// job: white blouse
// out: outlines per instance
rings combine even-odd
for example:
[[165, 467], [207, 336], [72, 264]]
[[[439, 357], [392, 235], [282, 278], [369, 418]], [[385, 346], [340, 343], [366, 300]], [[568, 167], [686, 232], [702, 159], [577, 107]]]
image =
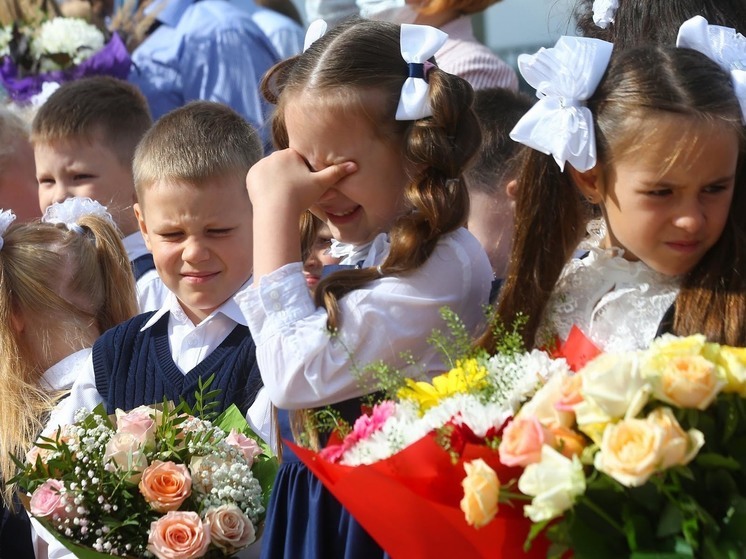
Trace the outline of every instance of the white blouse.
[[665, 313], [674, 302], [679, 291], [679, 278], [663, 275], [653, 270], [641, 261], [628, 261], [623, 258], [624, 250], [617, 248], [601, 249], [596, 241], [588, 246], [589, 252], [584, 258], [575, 258], [566, 265], [554, 289], [543, 317], [538, 340], [552, 340], [555, 334], [564, 342], [575, 324], [596, 346], [607, 352], [618, 352], [647, 348], [655, 337]]
[[[404, 370], [411, 376], [440, 372], [446, 368], [437, 349], [426, 342], [433, 329], [447, 330], [439, 310], [449, 306], [461, 319], [470, 331], [476, 332], [484, 322], [484, 308], [488, 300], [492, 276], [491, 268], [485, 252], [473, 235], [463, 228], [442, 237], [430, 258], [418, 269], [402, 277], [384, 277], [345, 295], [339, 302], [342, 320], [338, 334], [332, 337], [326, 329], [327, 315], [325, 309], [315, 307], [303, 277], [301, 263], [288, 264], [263, 277], [258, 286], [238, 294], [236, 298], [244, 313], [257, 347], [257, 358], [268, 398], [280, 409], [293, 409], [322, 406], [367, 394], [376, 387], [365, 383], [371, 380], [365, 366], [380, 361]], [[381, 234], [374, 240], [363, 262], [363, 268], [381, 264], [389, 250], [386, 235]], [[402, 352], [409, 352], [417, 363], [415, 368], [408, 367]]]

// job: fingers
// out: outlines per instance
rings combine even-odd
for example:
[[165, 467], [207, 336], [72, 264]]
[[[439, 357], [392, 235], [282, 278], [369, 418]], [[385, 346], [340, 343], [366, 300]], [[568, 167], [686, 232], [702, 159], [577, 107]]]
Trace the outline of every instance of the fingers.
[[348, 161], [337, 164], [331, 165], [319, 171], [312, 173], [314, 179], [318, 184], [326, 186], [327, 188], [333, 186], [341, 180], [354, 173], [357, 171], [357, 164], [351, 161]]

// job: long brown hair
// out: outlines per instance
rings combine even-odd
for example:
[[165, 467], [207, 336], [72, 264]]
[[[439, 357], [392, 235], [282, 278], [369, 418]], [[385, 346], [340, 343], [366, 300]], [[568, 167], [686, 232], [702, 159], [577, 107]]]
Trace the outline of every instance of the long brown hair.
[[[740, 108], [728, 75], [700, 52], [670, 47], [648, 46], [614, 54], [606, 74], [588, 104], [594, 118], [598, 160], [604, 168], [631, 150], [644, 148], [646, 138], [645, 117], [663, 114], [684, 116], [696, 122], [715, 122], [731, 128], [740, 136], [740, 154], [734, 194], [725, 230], [717, 243], [686, 276], [675, 304], [674, 333], [682, 335], [701, 332], [713, 341], [735, 345], [746, 345], [746, 266], [744, 229], [737, 216], [743, 216], [746, 193], [743, 169], [744, 142]], [[584, 233], [589, 213], [567, 169], [562, 173], [550, 156], [525, 148], [516, 196], [515, 238], [507, 278], [497, 305], [497, 316], [506, 324], [513, 324], [518, 313], [526, 315], [528, 321], [523, 331], [524, 342], [530, 347], [537, 343], [536, 334], [551, 292], [562, 270]], [[479, 344], [494, 350], [495, 340], [487, 333]], [[672, 152], [672, 162], [679, 155]]]
[[[405, 275], [421, 266], [431, 255], [441, 236], [457, 229], [466, 222], [469, 200], [462, 173], [480, 146], [481, 130], [472, 108], [473, 90], [465, 80], [435, 68], [427, 75], [432, 116], [414, 121], [397, 121], [394, 117], [403, 84], [410, 71], [400, 52], [400, 26], [386, 22], [363, 20], [352, 20], [339, 25], [311, 45], [303, 54], [280, 63], [265, 76], [262, 85], [264, 96], [277, 106], [272, 119], [272, 134], [275, 147], [285, 149], [289, 144], [285, 120], [286, 107], [298, 93], [312, 91], [314, 95], [357, 111], [369, 118], [382, 141], [389, 142], [402, 152], [404, 161], [420, 172], [405, 186], [404, 199], [408, 211], [395, 220], [389, 230], [390, 252], [380, 267], [336, 272], [320, 282], [315, 291], [316, 305], [325, 307], [328, 315], [327, 327], [334, 332], [342, 323], [338, 301], [346, 294], [384, 276]], [[307, 411], [293, 413], [296, 433], [307, 418]], [[312, 441], [316, 433], [309, 429]]]

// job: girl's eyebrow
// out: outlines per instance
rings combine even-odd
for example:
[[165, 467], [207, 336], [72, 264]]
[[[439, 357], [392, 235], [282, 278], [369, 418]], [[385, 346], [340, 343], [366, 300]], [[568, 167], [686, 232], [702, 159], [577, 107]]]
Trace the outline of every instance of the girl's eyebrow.
[[[647, 187], [655, 187], [676, 188], [681, 186], [680, 183], [676, 183], [656, 180], [642, 180], [642, 184]], [[735, 180], [735, 174], [731, 174], [731, 175], [720, 177], [706, 182], [707, 185], [728, 182]]]

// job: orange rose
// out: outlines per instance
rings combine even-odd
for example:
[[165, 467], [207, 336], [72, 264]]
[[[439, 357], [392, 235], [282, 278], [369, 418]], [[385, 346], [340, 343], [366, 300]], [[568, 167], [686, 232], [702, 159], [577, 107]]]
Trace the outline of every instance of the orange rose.
[[549, 429], [555, 439], [554, 448], [567, 458], [571, 458], [574, 456], [580, 456], [583, 450], [587, 445], [586, 440], [582, 435], [571, 429], [560, 426], [556, 426]]
[[497, 515], [500, 484], [496, 472], [480, 458], [463, 464], [467, 475], [462, 481], [462, 486], [464, 490], [464, 496], [460, 503], [460, 508], [464, 512], [467, 523], [477, 528], [481, 527], [489, 523]]
[[171, 511], [151, 524], [147, 549], [159, 559], [193, 559], [201, 557], [205, 554], [211, 541], [209, 527], [204, 524], [197, 513], [190, 511]]
[[186, 466], [178, 464], [156, 460], [142, 472], [142, 477], [139, 484], [140, 492], [153, 509], [159, 512], [176, 511], [184, 501], [191, 493], [191, 487], [192, 481]]

